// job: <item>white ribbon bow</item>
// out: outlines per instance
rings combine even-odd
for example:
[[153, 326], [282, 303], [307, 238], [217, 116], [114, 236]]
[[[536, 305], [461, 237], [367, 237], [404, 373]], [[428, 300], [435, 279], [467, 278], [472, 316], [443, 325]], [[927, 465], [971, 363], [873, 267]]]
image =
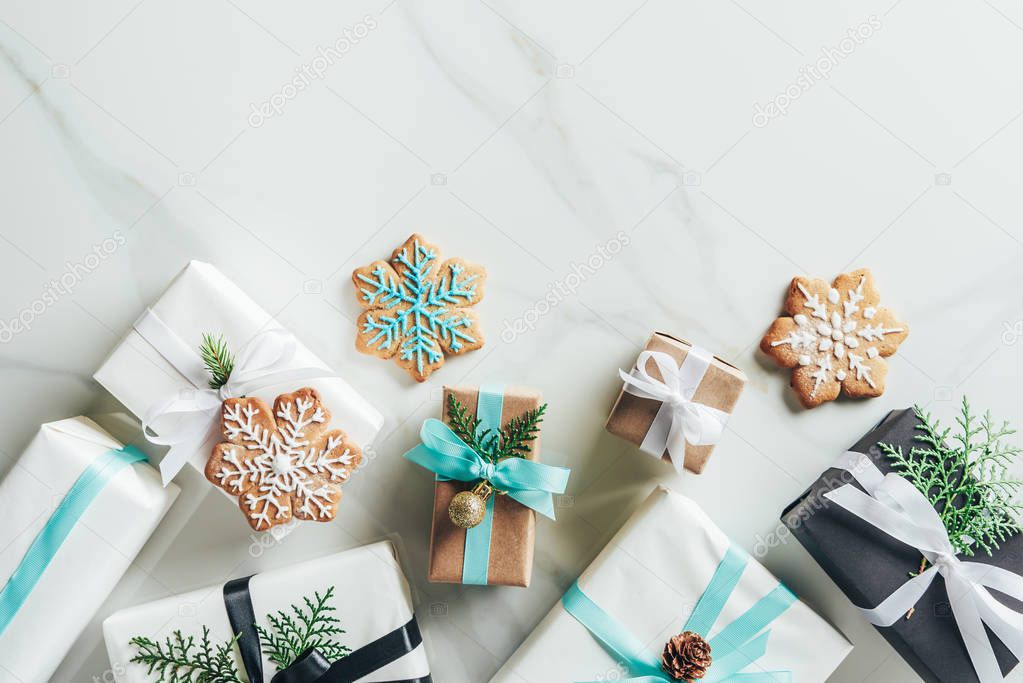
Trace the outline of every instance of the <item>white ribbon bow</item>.
[[[666, 450], [677, 473], [682, 474], [687, 442], [695, 446], [715, 444], [720, 440], [729, 413], [691, 400], [713, 359], [713, 355], [705, 349], [693, 346], [688, 352], [680, 367], [672, 356], [658, 351], [643, 351], [639, 356], [636, 367], [629, 373], [619, 370], [625, 392], [635, 396], [660, 401], [662, 404], [640, 446], [641, 450], [660, 459]], [[663, 380], [658, 380], [647, 373], [647, 362], [653, 359]]]
[[[208, 379], [197, 352], [186, 344], [150, 309], [135, 324], [136, 330], [192, 383], [195, 389], [177, 392], [154, 403], [142, 418], [143, 433], [150, 442], [171, 447], [159, 465], [164, 486], [176, 476], [190, 456], [219, 431], [219, 412], [224, 399], [248, 395], [266, 387], [309, 379], [333, 376], [331, 372], [321, 367], [292, 367], [298, 343], [291, 333], [284, 329], [267, 329], [256, 334], [237, 354], [235, 365], [226, 383], [218, 389], [209, 388]], [[153, 425], [162, 418], [165, 422], [156, 435]], [[165, 419], [175, 417], [169, 424]]]
[[979, 680], [983, 683], [1002, 681], [1003, 676], [984, 626], [988, 627], [1018, 659], [1023, 659], [1023, 616], [995, 599], [987, 589], [992, 589], [1023, 601], [1023, 577], [1000, 567], [958, 559], [939, 515], [923, 494], [904, 478], [894, 473], [883, 475], [873, 462], [863, 454], [849, 450], [833, 466], [849, 471], [864, 488], [866, 493], [850, 484], [824, 494], [829, 499], [892, 537], [917, 549], [932, 566], [900, 587], [879, 605], [873, 609], [859, 608], [874, 626], [891, 626], [914, 606], [939, 574], [943, 577], [955, 620]]

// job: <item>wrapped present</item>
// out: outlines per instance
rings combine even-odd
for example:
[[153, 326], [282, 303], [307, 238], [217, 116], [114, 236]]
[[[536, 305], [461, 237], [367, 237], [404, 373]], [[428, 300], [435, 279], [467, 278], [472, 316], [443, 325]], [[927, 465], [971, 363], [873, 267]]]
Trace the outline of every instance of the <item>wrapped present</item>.
[[670, 461], [679, 474], [683, 468], [695, 473], [702, 472], [747, 381], [743, 372], [705, 349], [663, 333], [653, 333], [631, 373], [620, 372], [624, 384], [604, 427], [610, 432], [638, 446], [647, 454]]
[[[928, 444], [918, 438], [927, 436], [923, 414], [906, 408], [891, 412], [850, 449], [783, 513], [781, 520], [854, 604], [925, 682], [966, 683], [1000, 681], [1016, 664], [1023, 651], [1023, 553], [1023, 534], [1007, 535], [989, 555], [966, 535], [949, 534], [934, 506], [905, 476], [893, 453], [914, 457], [914, 448], [935, 446], [943, 440], [939, 431]], [[931, 463], [917, 461], [918, 471], [925, 473]], [[957, 464], [951, 479], [962, 477], [963, 469]], [[961, 506], [965, 498], [953, 495], [954, 506]]]
[[102, 630], [117, 683], [151, 683], [175, 671], [184, 680], [310, 683], [333, 681], [430, 683], [430, 667], [414, 613], [410, 591], [391, 543], [385, 541], [164, 599], [117, 612], [105, 620]]
[[[318, 403], [330, 411], [332, 426], [342, 429], [349, 443], [366, 448], [381, 429], [384, 418], [359, 394], [213, 266], [194, 260], [177, 276], [160, 298], [141, 316], [95, 374], [95, 378], [142, 421], [148, 439], [172, 447], [159, 465], [165, 482], [170, 480], [186, 462], [203, 472], [217, 443], [228, 439], [229, 415], [222, 413], [222, 401], [257, 400], [268, 414], [276, 399], [309, 387]], [[219, 377], [211, 377], [209, 357], [204, 360], [201, 348], [215, 351], [233, 349], [233, 366]], [[242, 489], [233, 491], [224, 486], [225, 494], [242, 496]], [[274, 523], [291, 519], [290, 509]], [[261, 523], [256, 529], [264, 530], [271, 525]], [[203, 338], [211, 334], [208, 345]]]
[[633, 680], [648, 683], [682, 680], [765, 683], [825, 681], [851, 650], [851, 645], [825, 621], [799, 600], [762, 566], [729, 540], [692, 500], [661, 487], [653, 492], [493, 678], [492, 683], [543, 683], [557, 681]]
[[422, 444], [406, 453], [405, 457], [437, 474], [430, 544], [428, 579], [434, 582], [528, 587], [531, 576], [534, 547], [535, 511], [554, 519], [553, 493], [564, 493], [570, 470], [539, 463], [539, 429], [546, 408], [537, 392], [491, 384], [475, 388], [444, 388], [444, 421], [428, 419], [421, 430]]
[[173, 485], [163, 488], [158, 474], [135, 447], [123, 445], [89, 419], [78, 417], [45, 424], [0, 484], [0, 619], [0, 667], [4, 680], [47, 681], [134, 559], [178, 495], [178, 489]]

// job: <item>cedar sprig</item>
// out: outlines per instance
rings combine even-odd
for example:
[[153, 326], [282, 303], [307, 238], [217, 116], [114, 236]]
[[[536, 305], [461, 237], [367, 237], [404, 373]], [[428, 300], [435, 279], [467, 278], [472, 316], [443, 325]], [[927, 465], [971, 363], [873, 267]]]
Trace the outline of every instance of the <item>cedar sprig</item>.
[[[960, 416], [955, 419], [960, 429], [955, 435], [919, 407], [913, 408], [920, 421], [914, 439], [923, 446], [913, 446], [907, 455], [900, 447], [880, 442], [879, 447], [892, 461], [896, 472], [904, 477], [926, 496], [939, 514], [957, 554], [973, 556], [978, 548], [990, 555], [1006, 539], [1023, 530], [1019, 521], [1023, 508], [1017, 497], [1023, 482], [1010, 475], [1008, 468], [1021, 452], [1020, 448], [1003, 442], [1005, 438], [1015, 433], [1005, 421], [998, 426], [987, 411], [979, 418], [971, 412], [968, 400], [964, 396]], [[926, 560], [921, 566], [921, 572], [926, 566]]]
[[191, 636], [186, 638], [177, 629], [161, 643], [145, 637], [134, 637], [129, 641], [139, 652], [129, 661], [147, 666], [147, 675], [158, 675], [156, 683], [241, 683], [233, 654], [233, 647], [239, 636], [218, 645], [212, 644], [209, 639], [209, 629], [204, 626], [202, 635], [198, 642]]
[[235, 365], [235, 358], [228, 348], [226, 341], [222, 335], [215, 337], [209, 333], [204, 333], [202, 344], [200, 348], [200, 354], [210, 376], [209, 385], [211, 389], [217, 390], [226, 384]]
[[547, 408], [547, 403], [542, 405], [508, 421], [506, 425], [497, 431], [490, 429], [481, 429], [478, 417], [472, 415], [453, 393], [449, 393], [447, 411], [448, 419], [451, 430], [471, 448], [483, 457], [495, 463], [504, 458], [511, 457], [524, 457], [530, 450], [532, 441], [536, 439]]
[[314, 592], [314, 598], [303, 597], [304, 606], [291, 605], [291, 613], [280, 611], [265, 617], [271, 628], [256, 627], [266, 655], [280, 670], [287, 668], [307, 649], [315, 648], [329, 661], [336, 661], [351, 653], [351, 649], [340, 643], [338, 639], [345, 632], [340, 626], [340, 620], [332, 614], [337, 609], [327, 603], [334, 595], [334, 587], [330, 586], [324, 593]]

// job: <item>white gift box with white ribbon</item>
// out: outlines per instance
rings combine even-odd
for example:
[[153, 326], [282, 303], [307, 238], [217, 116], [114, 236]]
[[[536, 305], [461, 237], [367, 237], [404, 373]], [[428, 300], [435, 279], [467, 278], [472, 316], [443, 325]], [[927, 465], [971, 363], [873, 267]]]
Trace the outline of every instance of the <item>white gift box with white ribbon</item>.
[[[692, 500], [659, 486], [577, 580], [581, 590], [623, 625], [654, 657], [659, 657], [665, 643], [683, 627], [733, 543]], [[500, 670], [490, 683], [546, 683], [550, 681], [626, 680], [636, 675], [623, 666], [559, 601]], [[789, 671], [794, 682], [825, 682], [853, 648], [844, 637], [805, 604], [797, 601], [770, 623], [766, 653], [750, 665], [744, 672]], [[778, 580], [752, 557], [709, 635], [739, 617], [778, 586]]]
[[[253, 615], [257, 624], [267, 628], [267, 615], [280, 611], [291, 612], [291, 605], [301, 605], [304, 595], [312, 598], [315, 591], [322, 595], [331, 586], [336, 587], [330, 602], [344, 632], [339, 641], [354, 652], [407, 624], [414, 616], [411, 592], [400, 566], [392, 543], [385, 541], [254, 575], [249, 583]], [[104, 621], [103, 632], [113, 672], [118, 683], [151, 683], [157, 676], [147, 674], [147, 666], [130, 661], [138, 652], [130, 640], [138, 636], [161, 642], [177, 630], [185, 637], [194, 636], [198, 641], [204, 626], [208, 628], [210, 641], [220, 645], [236, 636], [225, 608], [223, 584], [170, 597], [119, 611]], [[428, 677], [430, 670], [424, 643], [420, 642], [413, 647], [400, 649], [397, 658], [358, 680], [367, 682], [378, 681], [415, 680]], [[264, 680], [269, 681], [277, 669], [263, 651], [262, 668]], [[236, 656], [237, 670], [244, 673], [242, 657]]]
[[[175, 446], [160, 465], [167, 481], [186, 460], [202, 473], [214, 445], [221, 440], [218, 430], [219, 418], [214, 405], [221, 398], [210, 393], [198, 351], [205, 333], [223, 337], [240, 360], [248, 343], [266, 330], [282, 330], [282, 326], [217, 269], [209, 264], [193, 260], [173, 281], [164, 293], [136, 322], [93, 377], [140, 419], [163, 402], [204, 404], [207, 416], [217, 416], [206, 423], [214, 429], [193, 434], [190, 445], [175, 456]], [[306, 386], [315, 387], [332, 416], [332, 426], [342, 429], [360, 448], [368, 447], [383, 426], [383, 416], [320, 359], [289, 334], [280, 333], [290, 346], [278, 364], [264, 369], [283, 381], [261, 384], [246, 395], [259, 397], [272, 406], [276, 396]], [[188, 423], [203, 415], [196, 413], [185, 415], [168, 414], [149, 426], [161, 437], [174, 432], [187, 432]], [[236, 374], [253, 374], [236, 367]]]
[[[79, 417], [43, 424], [39, 432], [0, 484], [0, 615], [0, 680], [46, 682], [130, 565], [178, 495], [177, 486], [162, 487], [158, 471], [141, 461], [127, 463], [103, 477], [95, 464], [123, 445], [89, 419]], [[81, 508], [75, 521], [68, 513], [72, 489]], [[95, 496], [85, 505], [82, 488], [95, 487]], [[60, 520], [69, 522], [61, 539]]]

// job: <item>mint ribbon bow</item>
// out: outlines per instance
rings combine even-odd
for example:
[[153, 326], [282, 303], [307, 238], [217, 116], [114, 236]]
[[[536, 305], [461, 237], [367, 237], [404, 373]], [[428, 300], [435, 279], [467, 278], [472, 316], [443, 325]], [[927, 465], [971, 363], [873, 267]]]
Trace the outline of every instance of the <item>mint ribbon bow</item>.
[[570, 468], [547, 465], [516, 457], [505, 458], [496, 463], [491, 462], [471, 448], [441, 420], [431, 418], [424, 421], [420, 434], [422, 443], [405, 454], [405, 458], [435, 473], [442, 480], [454, 480], [469, 482], [486, 480], [496, 490], [504, 493], [521, 504], [551, 519], [555, 519], [553, 493], [565, 493], [570, 473]]
[[[770, 630], [763, 630], [797, 600], [784, 585], [780, 584], [744, 613], [709, 639], [713, 661], [701, 683], [792, 683], [791, 671], [760, 671], [746, 673], [742, 672], [766, 653]], [[606, 612], [574, 583], [562, 598], [563, 608], [574, 617], [624, 665], [634, 677], [623, 679], [623, 683], [678, 683], [661, 668], [659, 655], [648, 652], [647, 647], [619, 621]], [[682, 630], [698, 633], [705, 638], [721, 614], [749, 561], [748, 555], [736, 546], [730, 546]]]

